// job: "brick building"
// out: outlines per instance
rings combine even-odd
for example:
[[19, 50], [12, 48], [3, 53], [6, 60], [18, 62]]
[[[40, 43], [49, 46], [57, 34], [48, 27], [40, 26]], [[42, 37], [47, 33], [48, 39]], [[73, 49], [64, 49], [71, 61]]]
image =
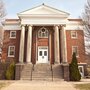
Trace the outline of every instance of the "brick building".
[[[39, 70], [40, 64], [42, 69], [43, 68], [44, 68], [43, 71], [44, 72], [45, 66], [51, 69], [51, 73], [57, 71], [57, 72], [59, 71], [55, 69], [55, 67], [59, 67], [56, 69], [60, 69], [60, 73], [62, 73], [62, 78], [63, 78], [66, 80], [70, 79], [69, 78], [69, 70], [68, 66], [71, 61], [73, 52], [76, 52], [77, 57], [78, 61], [79, 68], [83, 76], [84, 76], [84, 68], [86, 65], [85, 59], [85, 55], [84, 38], [83, 27], [81, 24], [82, 19], [69, 19], [69, 13], [59, 10], [43, 4], [37, 7], [18, 13], [18, 15], [19, 19], [6, 19], [4, 23], [3, 22], [4, 36], [3, 46], [2, 57], [2, 61], [10, 61], [14, 60], [17, 64], [16, 65], [16, 79], [24, 79], [30, 77], [32, 74], [31, 78], [32, 78], [35, 71], [32, 69], [36, 69]], [[40, 63], [43, 63], [42, 66]], [[24, 74], [27, 73], [27, 75]], [[30, 76], [29, 73], [30, 73], [31, 73]], [[23, 72], [23, 76], [22, 74]]]

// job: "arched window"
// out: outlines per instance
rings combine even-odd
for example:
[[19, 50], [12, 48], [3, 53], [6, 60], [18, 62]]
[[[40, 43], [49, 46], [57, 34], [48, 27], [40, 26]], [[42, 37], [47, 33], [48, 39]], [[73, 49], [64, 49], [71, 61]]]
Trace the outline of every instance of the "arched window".
[[38, 32], [38, 37], [41, 38], [48, 38], [48, 30], [47, 29], [43, 27], [44, 28], [41, 28]]

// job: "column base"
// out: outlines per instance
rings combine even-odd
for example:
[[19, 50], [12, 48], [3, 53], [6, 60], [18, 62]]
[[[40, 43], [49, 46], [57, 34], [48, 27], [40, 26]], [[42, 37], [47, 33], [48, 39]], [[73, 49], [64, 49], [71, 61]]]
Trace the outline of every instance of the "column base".
[[21, 80], [22, 72], [22, 70], [23, 72], [25, 67], [29, 67], [31, 71], [33, 65], [30, 63], [17, 63], [15, 69], [15, 80]]
[[20, 80], [21, 72], [24, 67], [25, 64], [23, 63], [18, 63], [17, 65], [16, 63], [15, 72], [15, 80]]
[[63, 68], [63, 73], [64, 79], [65, 81], [69, 81], [70, 80], [69, 75], [69, 64], [68, 63], [64, 63], [62, 64]]
[[59, 60], [55, 60], [54, 64], [60, 64]]

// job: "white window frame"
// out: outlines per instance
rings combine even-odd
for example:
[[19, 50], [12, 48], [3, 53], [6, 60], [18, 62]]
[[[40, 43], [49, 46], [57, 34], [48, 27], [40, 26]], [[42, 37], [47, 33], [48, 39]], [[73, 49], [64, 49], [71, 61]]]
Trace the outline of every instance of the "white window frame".
[[79, 57], [79, 53], [78, 46], [72, 46], [72, 56], [73, 54], [73, 48], [76, 47], [77, 47], [77, 52], [76, 57]]
[[[8, 57], [15, 57], [15, 46], [9, 46], [8, 49]], [[14, 47], [14, 55], [10, 55], [10, 48], [13, 47]]]
[[[43, 37], [42, 35], [43, 31], [42, 33], [41, 31], [43, 30], [41, 29], [46, 29], [44, 30], [48, 32], [48, 34], [49, 36], [49, 33], [47, 29], [43, 27], [42, 28], [41, 27], [39, 31], [38, 29], [38, 39], [39, 38], [48, 38], [48, 36], [46, 36]], [[39, 35], [40, 31], [41, 33], [41, 36]]]
[[[11, 39], [15, 39], [16, 37], [16, 31], [10, 31], [10, 37]], [[12, 37], [12, 32], [15, 32], [15, 37]]]
[[[71, 38], [73, 39], [77, 39], [77, 35], [77, 31], [71, 31]], [[76, 33], [76, 37], [73, 37], [73, 32], [75, 32]]]

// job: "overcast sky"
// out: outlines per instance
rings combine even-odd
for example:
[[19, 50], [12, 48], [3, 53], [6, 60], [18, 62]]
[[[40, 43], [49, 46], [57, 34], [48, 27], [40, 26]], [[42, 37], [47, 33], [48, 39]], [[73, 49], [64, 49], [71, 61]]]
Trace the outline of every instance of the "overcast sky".
[[7, 14], [7, 18], [17, 18], [17, 13], [19, 13], [20, 12], [34, 7], [37, 6], [41, 5], [43, 3], [47, 5], [58, 9], [66, 12], [70, 13], [71, 16], [69, 17], [74, 18], [78, 18], [80, 16], [84, 9], [84, 6], [86, 2], [86, 0], [4, 0], [6, 8]]

